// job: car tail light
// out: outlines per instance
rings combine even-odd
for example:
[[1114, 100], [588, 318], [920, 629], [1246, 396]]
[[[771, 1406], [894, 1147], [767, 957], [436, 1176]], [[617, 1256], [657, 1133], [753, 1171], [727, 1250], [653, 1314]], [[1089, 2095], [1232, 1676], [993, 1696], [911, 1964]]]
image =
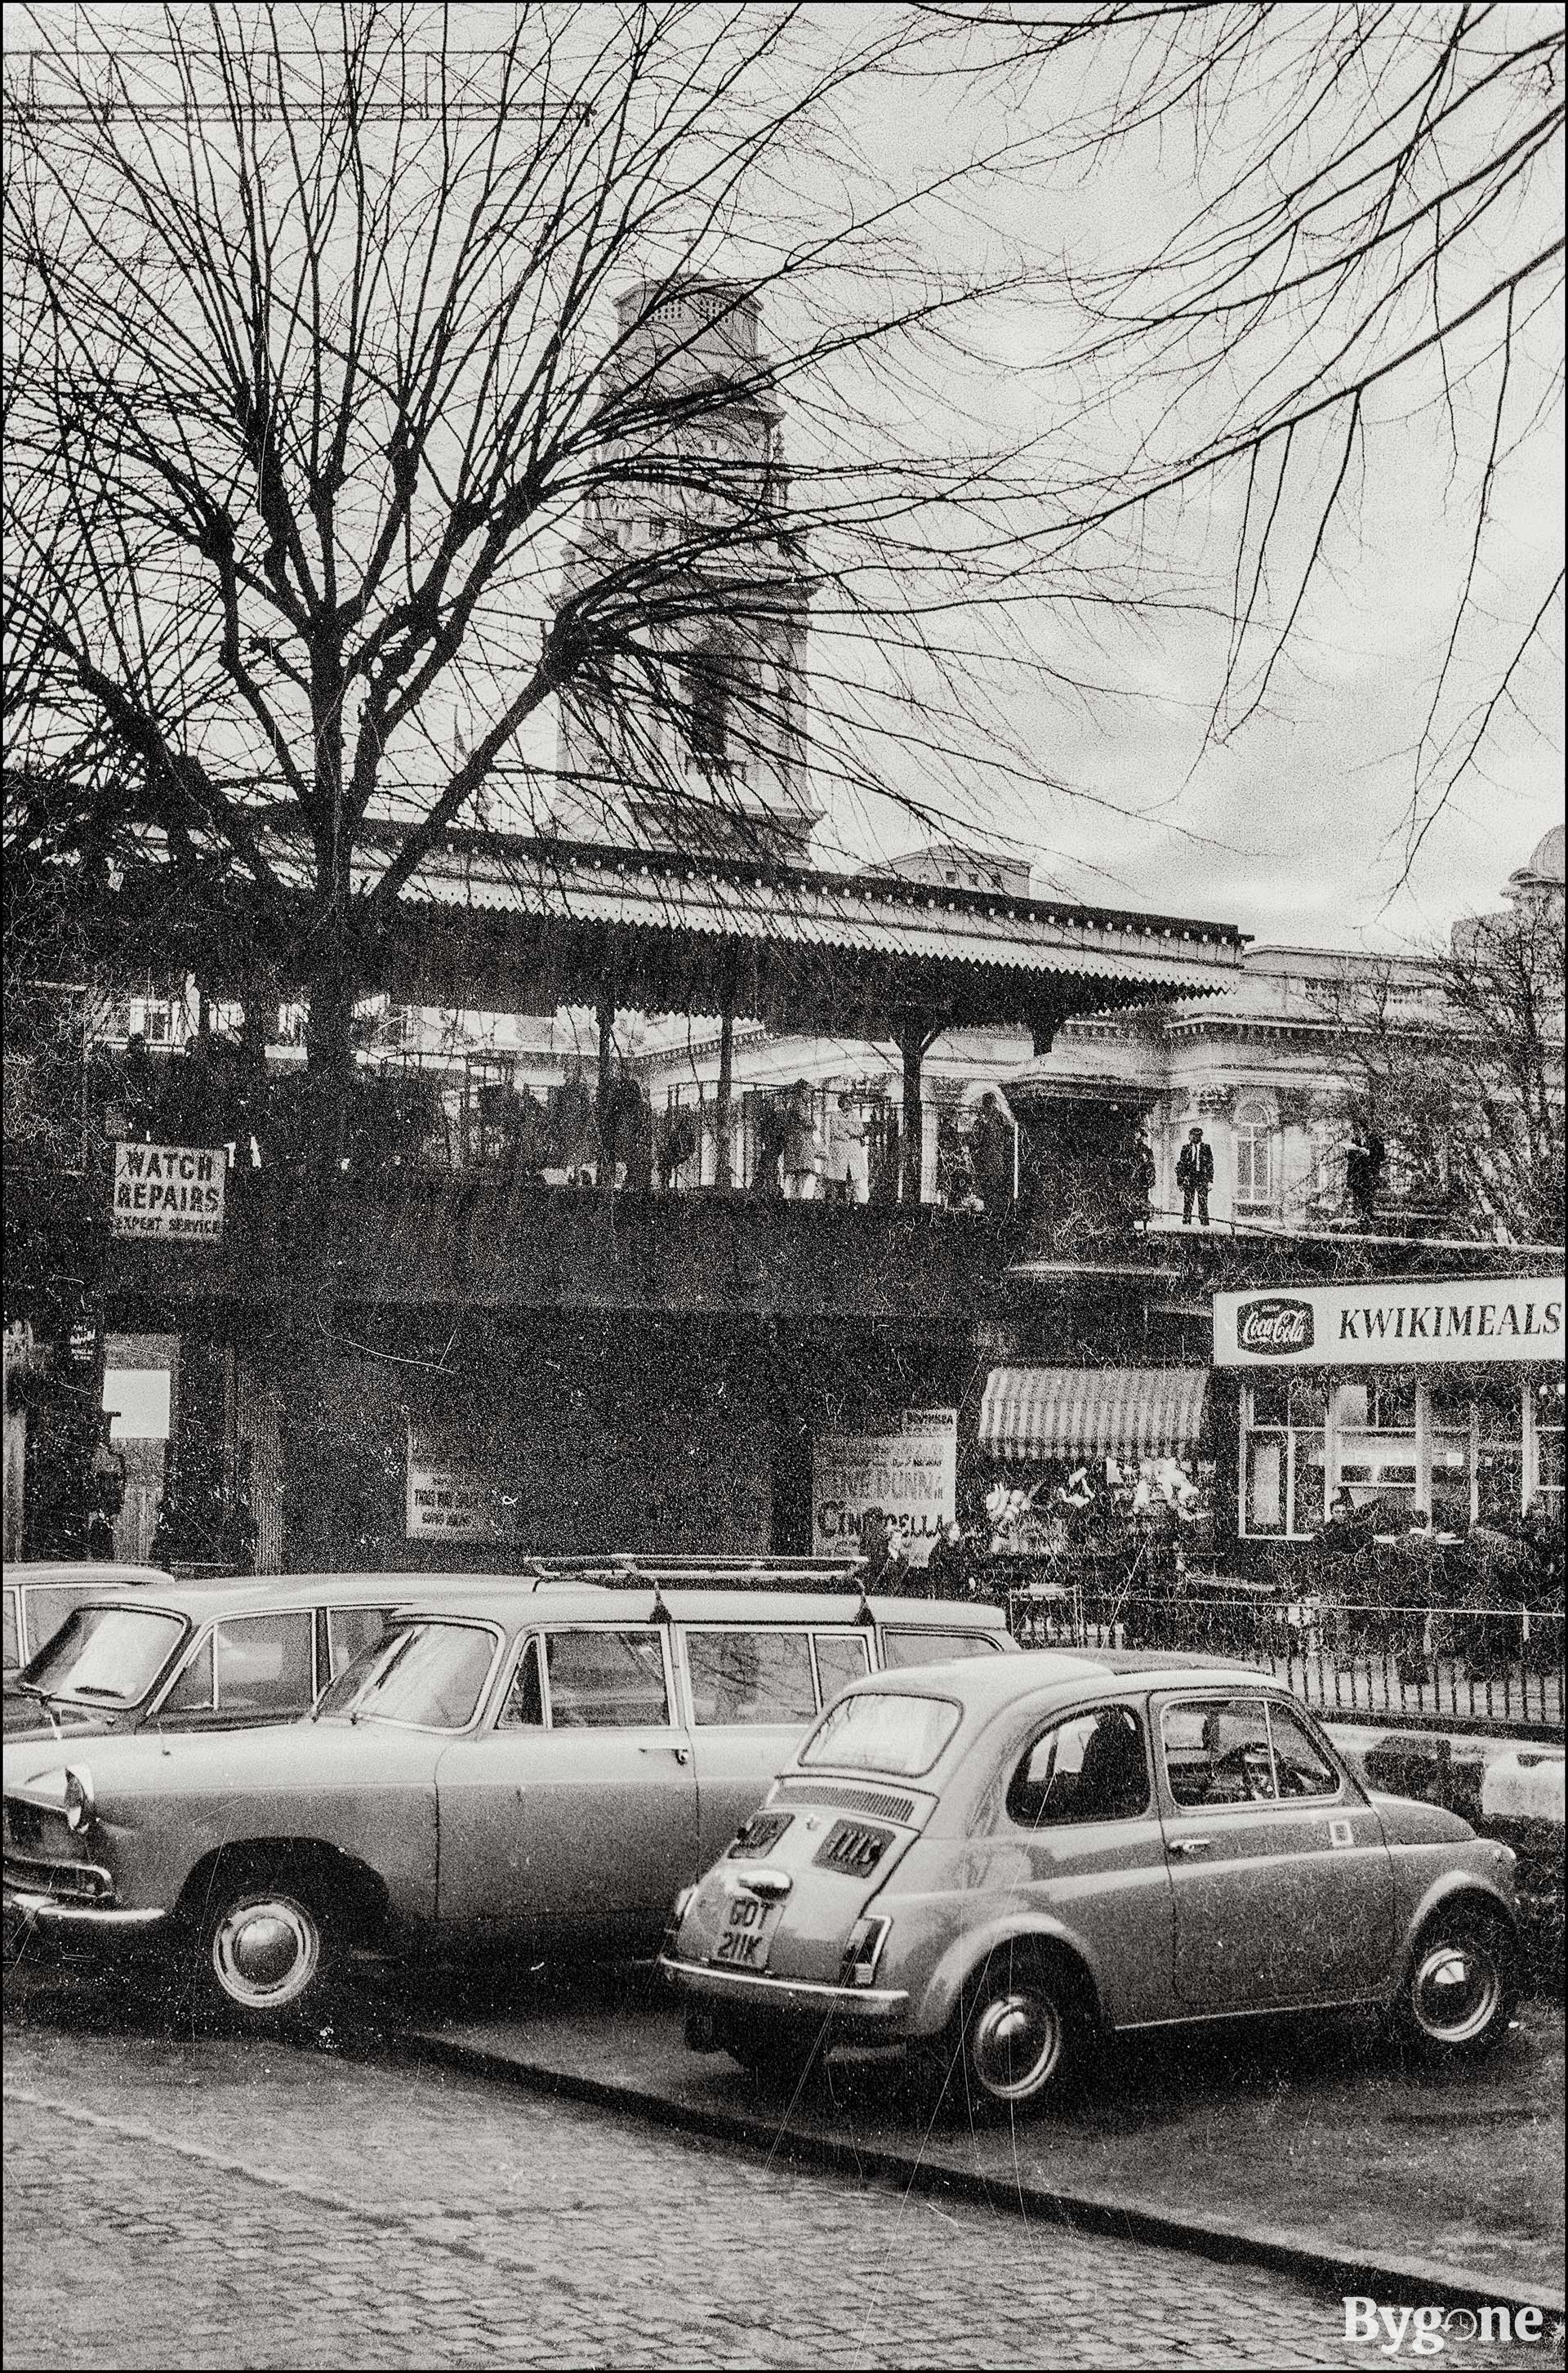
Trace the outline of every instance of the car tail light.
[[841, 1982], [851, 1987], [869, 1987], [873, 1982], [891, 1926], [891, 1920], [885, 1916], [868, 1916], [858, 1919], [850, 1933], [841, 1970]]

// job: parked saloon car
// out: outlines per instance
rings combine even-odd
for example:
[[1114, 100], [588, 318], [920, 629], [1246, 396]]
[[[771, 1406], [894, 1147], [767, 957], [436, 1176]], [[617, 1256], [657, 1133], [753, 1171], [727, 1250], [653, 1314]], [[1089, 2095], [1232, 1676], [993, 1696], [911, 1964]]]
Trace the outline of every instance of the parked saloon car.
[[31, 1714], [17, 1696], [17, 1684], [20, 1669], [51, 1640], [75, 1607], [93, 1596], [173, 1586], [170, 1575], [159, 1570], [103, 1561], [50, 1561], [6, 1563], [0, 1580], [4, 1615], [4, 1698], [6, 1731], [8, 1735], [18, 1716]]
[[11, 1679], [4, 1724], [7, 1738], [25, 1729], [79, 1737], [150, 1726], [164, 1731], [250, 1727], [296, 1719], [308, 1712], [322, 1688], [382, 1633], [392, 1612], [410, 1598], [496, 1585], [494, 1576], [339, 1573], [180, 1584], [150, 1573], [127, 1591], [123, 1568], [79, 1594], [64, 1623]]
[[1021, 1662], [994, 1611], [813, 1593], [579, 1588], [566, 1582], [539, 1593], [498, 1583], [428, 1598], [329, 1686], [310, 1721], [216, 1736], [169, 1736], [166, 1728], [81, 1744], [41, 1736], [5, 1747], [5, 1904], [8, 1938], [50, 1933], [111, 1948], [139, 1937], [168, 1938], [192, 1954], [202, 1988], [254, 2022], [308, 2011], [341, 1949], [354, 1942], [426, 1952], [488, 1945], [618, 1954], [656, 1946], [672, 1897], [720, 1852], [806, 1726], [848, 1679], [929, 1655]]
[[1365, 1792], [1288, 1691], [1229, 1666], [1144, 1668], [1132, 1652], [1105, 1661], [1040, 1652], [1014, 1661], [950, 1666], [859, 1681], [827, 1711], [724, 1855], [676, 1905], [660, 1967], [689, 2004], [689, 2041], [725, 2048], [744, 2063], [793, 2071], [827, 2040], [901, 2041], [964, 2084], [970, 2101], [1023, 2110], [1051, 2094], [1096, 2033], [1370, 2002], [1391, 2008], [1430, 2053], [1452, 2059], [1495, 2042], [1509, 2024], [1518, 1970], [1511, 1853], [1435, 1806]]

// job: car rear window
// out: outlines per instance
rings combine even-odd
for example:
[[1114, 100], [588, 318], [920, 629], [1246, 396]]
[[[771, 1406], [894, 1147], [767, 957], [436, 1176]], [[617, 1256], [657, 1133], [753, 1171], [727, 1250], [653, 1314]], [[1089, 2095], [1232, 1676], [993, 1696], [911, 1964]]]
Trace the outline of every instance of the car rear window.
[[138, 1703], [164, 1670], [187, 1629], [180, 1617], [148, 1608], [90, 1607], [77, 1608], [26, 1668], [26, 1677], [53, 1696], [85, 1702], [124, 1706]]
[[913, 1626], [906, 1628], [882, 1627], [884, 1666], [890, 1669], [912, 1666], [999, 1652], [999, 1639], [991, 1632], [968, 1629], [943, 1629], [933, 1626]]
[[801, 1764], [861, 1769], [890, 1776], [913, 1777], [929, 1771], [954, 1734], [961, 1717], [961, 1707], [949, 1700], [885, 1691], [868, 1691], [842, 1698], [826, 1713], [800, 1754]]

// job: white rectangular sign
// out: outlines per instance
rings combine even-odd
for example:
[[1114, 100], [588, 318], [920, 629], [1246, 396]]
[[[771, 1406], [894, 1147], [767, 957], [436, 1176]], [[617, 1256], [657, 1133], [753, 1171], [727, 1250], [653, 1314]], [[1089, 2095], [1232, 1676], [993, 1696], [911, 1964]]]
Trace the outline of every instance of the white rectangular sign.
[[1341, 1286], [1308, 1286], [1267, 1292], [1216, 1293], [1214, 1299], [1214, 1356], [1216, 1366], [1293, 1365], [1305, 1367], [1562, 1361], [1563, 1353], [1563, 1279], [1417, 1280]]
[[412, 1541], [447, 1541], [495, 1545], [514, 1542], [519, 1537], [520, 1495], [505, 1481], [459, 1455], [454, 1455], [428, 1432], [411, 1423], [408, 1432], [406, 1476], [406, 1537]]
[[954, 1516], [956, 1506], [957, 1411], [949, 1408], [904, 1410], [895, 1432], [818, 1435], [813, 1439], [813, 1549], [819, 1554], [843, 1554], [857, 1549], [860, 1522], [869, 1508], [879, 1505], [903, 1539], [912, 1565], [923, 1566], [945, 1522]]
[[227, 1159], [225, 1148], [211, 1149], [120, 1141], [115, 1143], [110, 1233], [116, 1238], [218, 1244], [223, 1240]]

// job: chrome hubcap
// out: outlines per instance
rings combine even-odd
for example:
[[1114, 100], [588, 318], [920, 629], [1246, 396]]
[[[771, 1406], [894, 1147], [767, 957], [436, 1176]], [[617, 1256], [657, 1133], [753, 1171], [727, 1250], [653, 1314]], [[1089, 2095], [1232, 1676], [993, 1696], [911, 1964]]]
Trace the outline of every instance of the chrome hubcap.
[[297, 1999], [308, 1985], [320, 1961], [320, 1935], [316, 1921], [304, 1906], [285, 1897], [260, 1896], [231, 1906], [217, 1925], [212, 1943], [212, 1964], [221, 1988], [231, 2000], [248, 2007], [281, 2007]]
[[1502, 1980], [1495, 1957], [1486, 1943], [1477, 1936], [1446, 1938], [1424, 1948], [1412, 1979], [1411, 1995], [1413, 2015], [1422, 2030], [1434, 2040], [1451, 2044], [1464, 2043], [1484, 2030], [1495, 2014], [1502, 1993]]
[[970, 2028], [970, 2054], [977, 2075], [987, 2093], [1000, 2100], [1021, 2100], [1031, 2096], [1049, 2081], [1060, 2059], [1063, 2040], [1061, 2018], [1054, 2004], [1045, 1995], [1024, 1986], [989, 1997], [977, 2011]]

